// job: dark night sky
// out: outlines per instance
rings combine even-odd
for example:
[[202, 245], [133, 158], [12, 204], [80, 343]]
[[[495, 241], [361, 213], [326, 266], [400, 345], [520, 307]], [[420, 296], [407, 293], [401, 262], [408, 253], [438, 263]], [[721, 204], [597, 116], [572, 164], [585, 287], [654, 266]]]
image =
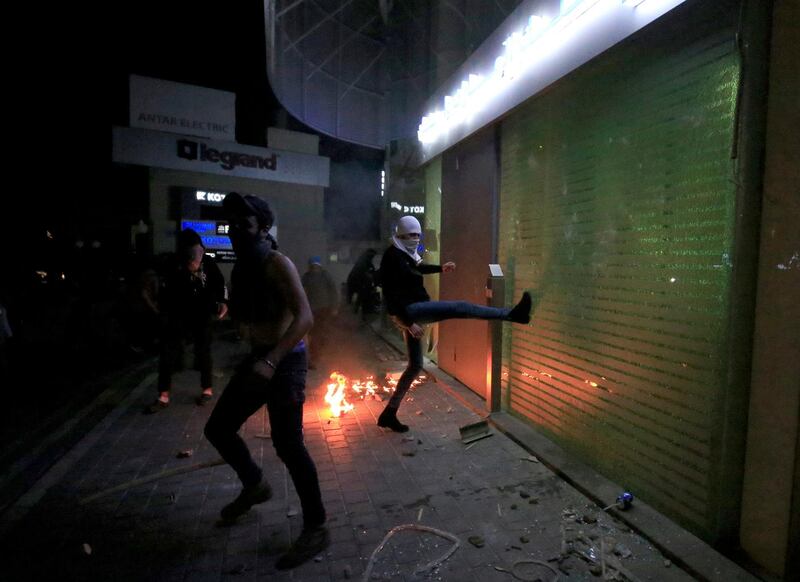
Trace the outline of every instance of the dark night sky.
[[[114, 85], [116, 109], [111, 122], [124, 125], [127, 121], [127, 77], [131, 73], [167, 79], [234, 92], [237, 96], [237, 142], [266, 147], [265, 135], [267, 126], [275, 125], [281, 108], [269, 85], [266, 70], [265, 27], [262, 1], [248, 0], [243, 2], [220, 4], [173, 2], [169, 12], [164, 13], [164, 4], [149, 3], [153, 6], [143, 8], [139, 2], [121, 18], [123, 34], [113, 38], [115, 46]], [[383, 152], [350, 144], [321, 135], [319, 154], [349, 165], [358, 162], [362, 167], [379, 168], [383, 159]], [[337, 216], [348, 212], [349, 206], [364, 202], [341, 199], [349, 195], [345, 190], [329, 191], [327, 202], [329, 217], [333, 217], [332, 228], [339, 230]], [[316, 132], [287, 115], [288, 128], [299, 131]], [[352, 234], [352, 225], [344, 224], [342, 230]], [[354, 183], [364, 180], [364, 176], [354, 176]]]
[[[17, 166], [33, 181], [25, 195], [4, 200], [10, 215], [28, 214], [31, 218], [7, 228], [5, 234], [13, 233], [12, 240], [23, 240], [47, 228], [59, 230], [69, 236], [102, 224], [129, 223], [146, 211], [139, 193], [146, 188], [146, 175], [134, 168], [118, 168], [110, 164], [110, 125], [128, 123], [128, 76], [133, 73], [235, 92], [237, 96], [237, 142], [265, 146], [265, 127], [274, 123], [279, 106], [269, 86], [266, 73], [263, 2], [254, 0], [226, 3], [144, 0], [133, 3], [110, 2], [99, 11], [81, 6], [60, 4], [41, 8], [22, 8], [27, 14], [16, 14], [18, 23], [35, 23], [31, 33], [15, 42], [14, 52], [25, 57], [9, 60], [13, 91], [12, 121], [20, 126], [20, 137], [26, 151], [36, 151]], [[335, 161], [365, 160], [368, 165], [380, 166], [383, 152], [350, 145], [322, 136], [320, 152]], [[301, 123], [290, 119], [289, 129], [309, 131]]]
[[267, 82], [264, 51], [263, 2], [250, 0], [234, 3], [141, 0], [129, 3], [115, 2], [91, 6], [57, 4], [20, 9], [9, 21], [30, 27], [30, 32], [15, 41], [8, 65], [13, 105], [7, 110], [29, 155], [23, 156], [19, 166], [31, 184], [22, 196], [6, 199], [6, 208], [31, 217], [26, 223], [12, 226], [24, 234], [40, 223], [57, 229], [69, 229], [70, 225], [107, 220], [109, 216], [140, 213], [135, 196], [119, 195], [113, 190], [121, 188], [137, 189], [138, 172], [115, 169], [110, 162], [112, 124], [128, 124], [128, 75], [134, 73], [237, 92], [237, 137], [240, 142], [264, 145], [263, 133], [276, 104]]

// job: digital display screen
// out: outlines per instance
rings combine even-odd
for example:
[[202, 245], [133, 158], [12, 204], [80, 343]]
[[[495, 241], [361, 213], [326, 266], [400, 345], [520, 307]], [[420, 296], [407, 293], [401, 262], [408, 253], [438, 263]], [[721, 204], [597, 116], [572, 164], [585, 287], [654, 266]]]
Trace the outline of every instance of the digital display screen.
[[194, 220], [185, 219], [181, 221], [181, 230], [187, 229], [191, 229], [198, 233], [204, 245], [208, 251], [232, 250], [232, 245], [228, 236], [228, 223], [220, 221]]

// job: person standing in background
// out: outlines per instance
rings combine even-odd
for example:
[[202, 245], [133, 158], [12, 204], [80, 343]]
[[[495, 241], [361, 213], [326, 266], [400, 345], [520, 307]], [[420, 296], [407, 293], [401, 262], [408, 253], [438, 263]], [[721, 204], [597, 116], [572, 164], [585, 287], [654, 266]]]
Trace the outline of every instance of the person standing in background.
[[205, 405], [213, 398], [212, 325], [213, 321], [223, 319], [227, 312], [227, 290], [223, 276], [213, 259], [207, 256], [200, 237], [194, 230], [186, 229], [179, 236], [176, 259], [166, 275], [164, 287], [159, 294], [159, 310], [162, 314], [162, 334], [157, 389], [159, 393], [157, 400], [145, 409], [145, 413], [155, 413], [169, 406], [172, 375], [176, 368], [178, 358], [182, 356], [182, 347], [185, 336], [189, 335], [193, 341], [196, 364], [200, 371], [200, 382], [201, 392], [196, 401], [198, 405]]
[[350, 272], [347, 279], [347, 303], [352, 305], [354, 296], [355, 296], [354, 310], [356, 314], [361, 310], [361, 318], [362, 322], [366, 321], [368, 312], [369, 314], [375, 307], [373, 303], [376, 281], [376, 271], [372, 262], [377, 253], [374, 249], [370, 248], [363, 252], [359, 257]]
[[308, 262], [308, 269], [303, 275], [301, 281], [311, 307], [314, 320], [314, 325], [307, 337], [308, 368], [314, 369], [325, 349], [332, 319], [336, 316], [339, 298], [335, 283], [332, 277], [322, 265], [320, 256], [312, 256]]

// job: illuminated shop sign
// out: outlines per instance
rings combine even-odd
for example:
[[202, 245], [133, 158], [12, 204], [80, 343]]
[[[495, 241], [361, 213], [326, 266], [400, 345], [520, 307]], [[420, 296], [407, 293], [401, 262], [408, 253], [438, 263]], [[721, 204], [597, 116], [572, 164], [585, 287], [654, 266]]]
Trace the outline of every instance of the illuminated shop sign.
[[524, 2], [467, 62], [443, 90], [445, 95], [431, 100], [433, 111], [423, 117], [418, 127], [418, 139], [423, 145], [424, 157], [428, 159], [490, 122], [563, 76], [686, 0], [564, 0], [560, 2], [541, 0]]
[[222, 151], [209, 147], [204, 143], [186, 139], [177, 140], [177, 156], [183, 159], [219, 164], [222, 169], [231, 170], [238, 166], [275, 171], [277, 167], [277, 154], [272, 154], [264, 157], [232, 151]]
[[213, 204], [214, 205], [221, 205], [223, 201], [227, 194], [226, 193], [212, 192], [200, 190], [195, 191], [195, 199], [200, 202]]
[[403, 213], [408, 214], [424, 214], [425, 210], [425, 207], [416, 205], [414, 206], [402, 205], [399, 203], [393, 201], [389, 203], [391, 208]]
[[232, 245], [228, 236], [229, 225], [224, 222], [185, 219], [181, 221], [181, 229], [191, 229], [198, 233], [204, 246], [209, 251], [228, 250], [232, 250]]
[[296, 152], [251, 146], [229, 142], [186, 137], [179, 138], [166, 132], [124, 127], [112, 127], [112, 160], [117, 163], [141, 165], [150, 167], [244, 178], [325, 187], [329, 186], [330, 160], [326, 157]]

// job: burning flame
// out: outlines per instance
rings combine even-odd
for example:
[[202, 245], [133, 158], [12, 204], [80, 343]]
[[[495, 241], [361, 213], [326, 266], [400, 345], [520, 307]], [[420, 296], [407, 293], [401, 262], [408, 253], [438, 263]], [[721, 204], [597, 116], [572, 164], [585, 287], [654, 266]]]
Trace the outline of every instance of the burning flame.
[[[364, 379], [351, 379], [337, 371], [330, 373], [330, 381], [327, 385], [327, 392], [324, 400], [329, 407], [333, 417], [339, 417], [353, 409], [354, 405], [348, 402], [347, 398], [363, 400], [368, 398], [383, 401], [385, 395], [389, 395], [394, 392], [400, 374], [387, 375], [383, 384], [377, 383], [373, 376], [368, 376]], [[412, 389], [424, 381], [417, 378], [411, 385]]]
[[353, 404], [347, 402], [346, 397], [347, 378], [343, 375], [337, 372], [333, 372], [330, 376], [331, 381], [327, 386], [327, 392], [325, 397], [325, 401], [329, 406], [333, 417], [338, 417], [354, 408]]

